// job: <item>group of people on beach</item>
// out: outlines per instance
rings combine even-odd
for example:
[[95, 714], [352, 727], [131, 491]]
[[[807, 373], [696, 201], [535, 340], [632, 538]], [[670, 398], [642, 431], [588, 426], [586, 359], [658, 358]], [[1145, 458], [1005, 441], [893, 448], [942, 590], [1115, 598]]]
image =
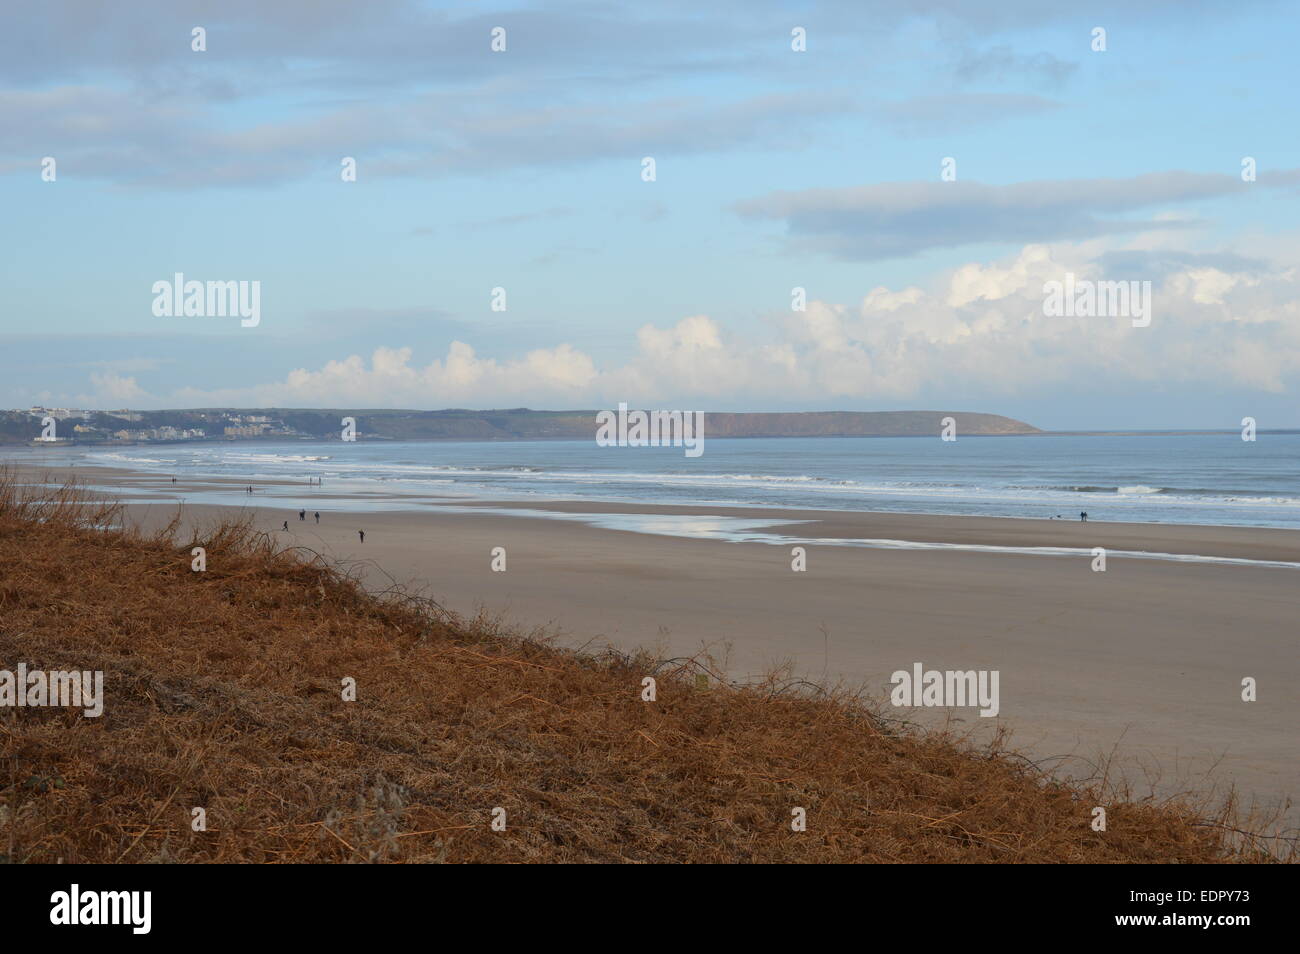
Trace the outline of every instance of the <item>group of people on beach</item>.
[[[309, 485], [316, 486], [322, 486], [322, 481], [320, 477], [309, 478]], [[304, 508], [299, 510], [298, 515], [300, 521], [305, 523], [306, 517], [306, 510]], [[245, 489], [246, 494], [251, 495], [255, 494], [255, 488], [251, 485], [247, 485]], [[358, 530], [359, 541], [364, 544], [365, 536], [365, 530]], [[319, 526], [320, 520], [320, 513], [317, 511], [313, 513], [315, 523]], [[282, 521], [282, 531], [287, 532], [289, 528], [288, 520]], [[172, 475], [171, 480], [173, 484], [177, 484], [177, 477]]]
[[[322, 482], [321, 478], [309, 478], [309, 485], [314, 486], [322, 486]], [[246, 493], [251, 495], [255, 493], [253, 485], [246, 486]], [[177, 482], [176, 477], [172, 477], [172, 482], [173, 484]]]
[[[365, 530], [358, 530], [359, 541], [364, 544], [365, 536]], [[305, 521], [306, 512], [305, 509], [300, 509], [299, 514], [300, 521]], [[282, 531], [287, 532], [289, 528], [288, 520], [284, 520], [282, 526]], [[320, 521], [320, 512], [314, 512], [315, 523], [319, 525]]]
[[[305, 522], [306, 518], [306, 512], [305, 508], [301, 508], [298, 513], [300, 522]], [[319, 525], [321, 516], [319, 511], [314, 511], [313, 515], [315, 523]], [[365, 536], [365, 530], [358, 530], [359, 541], [364, 544]], [[287, 532], [289, 528], [288, 520], [284, 520], [282, 526], [282, 531]], [[251, 486], [248, 491], [251, 492]]]
[[[300, 509], [298, 515], [300, 521], [305, 522], [306, 514], [305, 509]], [[315, 523], [319, 526], [320, 520], [320, 512], [314, 512]], [[282, 529], [288, 532], [288, 521], [284, 520]]]

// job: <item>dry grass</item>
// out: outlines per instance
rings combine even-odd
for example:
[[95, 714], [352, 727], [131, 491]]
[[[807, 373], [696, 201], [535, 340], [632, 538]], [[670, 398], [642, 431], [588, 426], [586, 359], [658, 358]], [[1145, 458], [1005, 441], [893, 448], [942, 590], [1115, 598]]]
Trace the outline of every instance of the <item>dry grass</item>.
[[[1121, 791], [1052, 782], [1026, 760], [999, 747], [975, 748], [950, 735], [905, 729], [859, 700], [771, 680], [758, 686], [695, 688], [705, 661], [579, 655], [497, 631], [488, 619], [460, 620], [431, 603], [396, 594], [370, 595], [345, 573], [309, 554], [283, 551], [245, 525], [223, 524], [177, 546], [177, 525], [150, 537], [120, 526], [120, 511], [68, 488], [37, 498], [0, 474], [0, 668], [103, 670], [106, 712], [96, 720], [69, 709], [0, 708], [0, 855], [14, 862], [761, 862], [1191, 862], [1261, 860], [1266, 844], [1235, 834], [1230, 804], [1208, 814], [1189, 801], [1131, 800]], [[207, 547], [207, 572], [190, 571], [193, 545]], [[642, 678], [658, 678], [658, 701], [641, 702]], [[807, 832], [791, 831], [791, 808], [807, 809]], [[1107, 832], [1089, 825], [1094, 805], [1107, 806]], [[357, 702], [341, 701], [342, 678], [356, 678]], [[206, 808], [208, 831], [191, 831], [193, 807]], [[506, 831], [491, 830], [492, 809], [506, 810]]]

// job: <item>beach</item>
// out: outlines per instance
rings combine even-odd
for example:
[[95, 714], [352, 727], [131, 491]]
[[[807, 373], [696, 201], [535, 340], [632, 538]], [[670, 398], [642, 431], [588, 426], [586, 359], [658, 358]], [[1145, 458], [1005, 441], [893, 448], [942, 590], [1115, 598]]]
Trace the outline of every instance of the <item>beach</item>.
[[[816, 683], [846, 685], [885, 699], [892, 673], [921, 664], [928, 670], [992, 670], [1001, 674], [998, 716], [982, 718], [976, 708], [896, 708], [899, 718], [951, 727], [981, 740], [1009, 728], [1014, 746], [1067, 777], [1123, 774], [1138, 795], [1192, 791], [1218, 797], [1234, 786], [1244, 806], [1287, 815], [1300, 763], [1300, 655], [1294, 651], [1299, 591], [1300, 532], [1284, 529], [1133, 524], [898, 514], [619, 504], [584, 501], [386, 501], [401, 509], [360, 512], [345, 495], [283, 483], [260, 483], [255, 507], [235, 481], [182, 481], [106, 468], [78, 468], [79, 476], [129, 494], [128, 518], [148, 528], [163, 525], [178, 512], [172, 494], [229, 495], [229, 505], [187, 503], [181, 511], [185, 524], [202, 526], [241, 512], [281, 542], [351, 564], [373, 589], [399, 583], [461, 614], [486, 613], [523, 632], [543, 631], [567, 647], [649, 649], [663, 657], [708, 653], [731, 679], [745, 680], [778, 667]], [[765, 543], [709, 538], [709, 530], [728, 520], [760, 524]], [[1244, 678], [1258, 682], [1258, 701], [1242, 701]], [[1105, 572], [1095, 571], [1094, 546], [1108, 550]], [[1164, 555], [1154, 559], [1118, 556], [1124, 550]], [[844, 545], [853, 540], [892, 541], [888, 546]], [[791, 569], [802, 546], [807, 569]]]

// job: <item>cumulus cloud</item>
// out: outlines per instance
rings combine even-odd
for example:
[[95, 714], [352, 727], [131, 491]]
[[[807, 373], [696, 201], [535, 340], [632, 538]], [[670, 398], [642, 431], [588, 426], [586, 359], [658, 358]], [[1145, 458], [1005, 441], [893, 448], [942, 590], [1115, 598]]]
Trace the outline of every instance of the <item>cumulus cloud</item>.
[[175, 393], [178, 403], [305, 406], [429, 407], [478, 402], [503, 405], [546, 401], [550, 398], [565, 399], [584, 392], [597, 375], [592, 359], [566, 343], [550, 349], [536, 349], [515, 360], [499, 360], [479, 357], [470, 345], [457, 341], [451, 344], [445, 357], [421, 367], [412, 364], [413, 348], [376, 348], [367, 360], [357, 354], [333, 361], [316, 370], [294, 369], [282, 382], [247, 388], [220, 389], [215, 391], [187, 388]]
[[92, 390], [88, 393], [79, 394], [67, 403], [74, 406], [106, 408], [119, 408], [135, 404], [140, 405], [149, 404], [154, 400], [144, 388], [139, 385], [134, 377], [125, 376], [111, 372], [93, 372], [89, 375]]
[[[166, 397], [147, 396], [152, 406], [501, 406], [604, 407], [622, 401], [715, 407], [805, 406], [854, 400], [866, 405], [957, 395], [1004, 396], [1038, 393], [1051, 387], [1143, 384], [1174, 388], [1216, 386], [1280, 394], [1300, 378], [1300, 269], [1290, 266], [1215, 267], [1194, 255], [1181, 267], [1153, 276], [1153, 318], [1149, 327], [1134, 327], [1127, 317], [1048, 317], [1043, 314], [1044, 284], [1072, 273], [1077, 280], [1114, 280], [1091, 245], [1031, 245], [997, 262], [962, 264], [924, 287], [872, 288], [853, 303], [810, 302], [805, 311], [771, 314], [762, 332], [736, 332], [703, 314], [639, 328], [632, 357], [604, 368], [569, 342], [510, 358], [483, 357], [464, 342], [452, 342], [445, 355], [420, 366], [411, 348], [377, 348], [367, 357], [353, 354], [313, 369], [294, 369], [282, 381], [249, 388], [216, 390], [186, 389]], [[96, 374], [96, 388], [117, 403], [144, 403], [135, 379]]]

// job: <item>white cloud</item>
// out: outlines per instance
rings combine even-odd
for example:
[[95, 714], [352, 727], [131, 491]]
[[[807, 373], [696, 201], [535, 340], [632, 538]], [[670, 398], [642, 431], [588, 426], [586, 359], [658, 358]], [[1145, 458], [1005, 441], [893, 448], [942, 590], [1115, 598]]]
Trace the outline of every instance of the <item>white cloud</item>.
[[481, 357], [470, 345], [454, 340], [444, 356], [419, 366], [411, 348], [377, 348], [367, 358], [356, 354], [311, 369], [293, 369], [282, 381], [250, 388], [215, 390], [186, 389], [169, 395], [148, 396], [133, 378], [97, 373], [91, 377], [100, 404], [147, 406], [241, 405], [410, 407], [497, 406], [604, 407], [623, 400], [675, 406], [790, 407], [849, 398], [872, 402], [1023, 395], [1058, 387], [1097, 388], [1108, 382], [1190, 387], [1220, 386], [1280, 394], [1300, 377], [1300, 271], [1257, 263], [1207, 267], [1204, 253], [1161, 258], [1162, 273], [1153, 274], [1153, 317], [1150, 327], [1135, 328], [1127, 317], [1054, 318], [1043, 315], [1043, 284], [1073, 272], [1077, 279], [1142, 279], [1142, 275], [1110, 274], [1095, 243], [1029, 246], [999, 262], [965, 264], [922, 287], [872, 288], [855, 305], [812, 301], [804, 312], [773, 314], [762, 328], [727, 329], [707, 315], [691, 315], [666, 326], [648, 324], [639, 329], [632, 358], [603, 368], [570, 342], [508, 358]]
[[283, 382], [250, 388], [216, 390], [184, 389], [174, 396], [180, 403], [310, 406], [420, 407], [484, 401], [493, 405], [545, 401], [550, 398], [567, 399], [587, 388], [597, 375], [592, 359], [567, 344], [529, 352], [520, 359], [503, 361], [480, 358], [470, 345], [455, 340], [444, 358], [422, 367], [412, 365], [412, 348], [375, 348], [368, 362], [358, 354], [329, 362], [318, 370], [294, 369]]
[[110, 371], [105, 373], [91, 372], [90, 377], [92, 389], [91, 393], [78, 395], [69, 403], [75, 406], [109, 408], [114, 408], [151, 402], [147, 391], [139, 385], [134, 377], [126, 377]]

